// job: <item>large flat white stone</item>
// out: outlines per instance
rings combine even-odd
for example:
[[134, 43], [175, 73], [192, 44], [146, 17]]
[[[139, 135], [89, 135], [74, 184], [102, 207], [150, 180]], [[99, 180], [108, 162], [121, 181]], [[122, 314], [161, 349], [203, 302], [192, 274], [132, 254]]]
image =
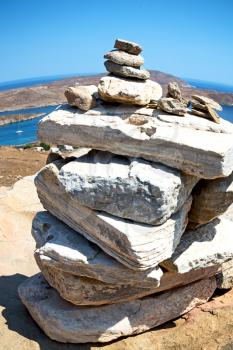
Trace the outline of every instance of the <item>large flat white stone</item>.
[[137, 270], [149, 269], [158, 265], [158, 263], [170, 257], [178, 244], [187, 224], [187, 214], [191, 205], [191, 198], [186, 202], [181, 209], [163, 224], [156, 226], [136, 223], [132, 221], [119, 218], [106, 213], [92, 210], [79, 204], [79, 202], [68, 193], [64, 191], [64, 189], [59, 183], [58, 175], [59, 169], [64, 163], [58, 161], [48, 165], [40, 171], [35, 180], [36, 185], [39, 197], [43, 206], [55, 216], [99, 246], [108, 254], [112, 256], [122, 263], [130, 268]]
[[[185, 117], [178, 117], [147, 108], [116, 108], [103, 106], [85, 113], [77, 113], [74, 109], [63, 107], [59, 110], [55, 111], [40, 121], [38, 135], [42, 141], [57, 144], [70, 144], [74, 146], [80, 146], [109, 151], [117, 154], [140, 157], [167, 165], [201, 178], [212, 178], [228, 176], [233, 171], [233, 128], [231, 123], [222, 120], [219, 126], [208, 120], [187, 114]], [[147, 119], [144, 125], [135, 125], [129, 122], [129, 117], [145, 115]]]
[[189, 311], [196, 306], [206, 302], [212, 295], [216, 287], [216, 282], [215, 278], [202, 280], [174, 290], [149, 297], [123, 303], [93, 307], [76, 306], [61, 299], [56, 291], [50, 287], [40, 274], [38, 274], [24, 282], [19, 288], [19, 296], [31, 315], [45, 333], [52, 339], [62, 342], [76, 343], [95, 342], [107, 342], [123, 336], [127, 336], [141, 333], [175, 318]]
[[147, 224], [156, 225], [164, 223], [170, 216], [181, 208], [190, 195], [193, 187], [197, 182], [198, 178], [192, 176], [181, 174], [179, 171], [157, 163], [149, 162], [139, 158], [131, 158], [118, 156], [108, 152], [94, 151], [89, 154], [66, 164], [60, 169], [58, 177], [60, 182], [66, 191], [82, 205], [86, 206], [92, 209], [104, 211], [116, 216]]

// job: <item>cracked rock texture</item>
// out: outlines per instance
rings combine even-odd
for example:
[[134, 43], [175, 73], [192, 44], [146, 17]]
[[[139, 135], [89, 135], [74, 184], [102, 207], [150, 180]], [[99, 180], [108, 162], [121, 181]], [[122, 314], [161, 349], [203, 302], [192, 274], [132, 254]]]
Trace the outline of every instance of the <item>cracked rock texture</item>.
[[22, 301], [25, 305], [34, 319], [48, 336], [52, 339], [62, 342], [78, 343], [89, 342], [107, 342], [121, 337], [143, 332], [177, 317], [206, 302], [212, 295], [216, 287], [216, 283], [215, 278], [207, 279], [196, 282], [187, 286], [157, 295], [144, 298], [128, 302], [96, 307], [82, 307], [71, 304], [61, 299], [56, 291], [48, 285], [40, 273], [21, 284], [19, 288], [19, 295]]
[[[63, 107], [41, 120], [39, 124], [39, 137], [42, 141], [57, 144], [69, 144], [74, 146], [89, 147], [123, 155], [139, 157], [161, 163], [181, 170], [189, 174], [202, 178], [212, 178], [229, 176], [231, 174], [233, 165], [233, 133], [232, 124], [221, 120], [221, 124], [218, 125], [210, 121], [187, 114], [184, 119], [178, 116], [166, 115], [159, 111], [148, 108], [138, 109], [135, 107], [131, 108], [123, 107], [110, 107], [102, 106], [102, 107], [82, 113]], [[148, 115], [148, 122], [143, 125], [133, 125], [128, 122], [128, 118], [136, 114]], [[112, 79], [110, 76], [103, 79]], [[146, 83], [136, 83], [139, 84], [148, 84]]]
[[193, 196], [193, 200], [191, 210], [189, 214], [189, 220], [197, 224], [204, 224], [225, 213], [230, 206], [233, 202], [233, 172], [231, 175], [225, 178], [221, 178], [213, 180], [201, 180], [195, 188], [192, 194]]
[[64, 163], [58, 161], [48, 165], [39, 172], [35, 180], [35, 182], [40, 200], [45, 209], [64, 222], [69, 226], [80, 233], [103, 249], [106, 253], [112, 256], [120, 262], [130, 268], [137, 270], [144, 270], [153, 268], [160, 262], [170, 257], [178, 244], [187, 224], [187, 215], [191, 205], [191, 199], [190, 197], [180, 210], [169, 218], [164, 224], [156, 226], [136, 223], [132, 221], [116, 217], [106, 213], [90, 209], [81, 205], [81, 204], [60, 186], [58, 177], [59, 169]]
[[130, 280], [132, 284], [139, 285], [143, 288], [157, 286], [162, 275], [161, 269], [157, 267], [149, 271], [136, 272], [124, 266], [103, 251], [96, 245], [88, 240], [76, 231], [73, 230], [48, 212], [39, 212], [35, 217], [32, 224], [32, 234], [36, 242], [37, 249], [35, 253], [36, 260], [43, 266], [53, 267], [78, 276], [83, 276], [111, 284], [127, 284]]
[[148, 162], [142, 159], [130, 158], [119, 156], [106, 152], [94, 152], [66, 164], [60, 169], [58, 177], [59, 181], [67, 192], [81, 204], [92, 209], [104, 211], [116, 216], [147, 224], [156, 225], [164, 223], [169, 217], [180, 209], [189, 197], [193, 187], [198, 181], [196, 177], [185, 175], [174, 169], [169, 168], [160, 164]]
[[185, 273], [195, 269], [204, 268], [217, 265], [221, 265], [229, 260], [233, 259], [233, 222], [228, 220], [224, 218], [218, 218], [209, 223], [194, 230], [186, 231], [171, 258], [161, 264], [163, 266], [170, 270], [174, 270], [180, 273]]

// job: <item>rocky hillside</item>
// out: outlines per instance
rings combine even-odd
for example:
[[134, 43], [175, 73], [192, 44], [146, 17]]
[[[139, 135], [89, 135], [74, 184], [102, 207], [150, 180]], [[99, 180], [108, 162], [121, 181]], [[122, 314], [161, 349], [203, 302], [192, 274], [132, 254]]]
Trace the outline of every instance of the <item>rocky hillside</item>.
[[[15, 110], [25, 108], [60, 104], [65, 102], [64, 91], [68, 86], [71, 86], [77, 83], [81, 85], [88, 85], [92, 84], [97, 85], [101, 77], [105, 75], [104, 73], [102, 74], [83, 77], [74, 77], [52, 82], [52, 83], [40, 85], [28, 88], [22, 88], [0, 92], [0, 111], [4, 111]], [[166, 87], [169, 82], [174, 81], [178, 81], [184, 96], [189, 97], [191, 94], [196, 93], [210, 97], [222, 104], [233, 104], [233, 94], [229, 93], [220, 93], [216, 91], [194, 89], [182, 80], [172, 75], [155, 70], [150, 70], [151, 79], [161, 84], [164, 90], [164, 95], [166, 92]]]

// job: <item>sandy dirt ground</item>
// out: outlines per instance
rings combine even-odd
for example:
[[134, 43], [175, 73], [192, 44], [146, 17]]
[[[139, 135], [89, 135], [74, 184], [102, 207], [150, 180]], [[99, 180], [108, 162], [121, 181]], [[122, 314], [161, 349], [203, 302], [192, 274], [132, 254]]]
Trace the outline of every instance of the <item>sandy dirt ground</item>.
[[12, 147], [0, 147], [0, 186], [10, 186], [14, 184], [18, 180], [22, 177], [35, 174], [39, 169], [43, 167], [46, 162], [47, 156], [48, 156], [47, 152], [39, 152], [34, 150], [28, 149], [19, 151], [19, 149]]
[[[20, 283], [38, 271], [33, 255], [35, 244], [30, 233], [32, 219], [37, 211], [43, 210], [37, 196], [32, 177], [28, 177], [17, 181], [12, 188], [0, 187], [0, 315], [0, 350], [94, 350], [98, 349], [115, 350], [224, 350], [233, 350], [233, 291], [217, 293], [211, 301], [193, 310], [184, 316], [143, 334], [123, 339], [107, 344], [88, 344], [80, 345], [58, 343], [49, 339], [40, 329], [32, 319], [18, 298], [17, 289]], [[23, 176], [35, 172], [45, 163], [46, 155], [31, 151], [6, 150], [0, 149], [1, 165], [0, 170], [2, 186], [12, 185], [17, 176]]]

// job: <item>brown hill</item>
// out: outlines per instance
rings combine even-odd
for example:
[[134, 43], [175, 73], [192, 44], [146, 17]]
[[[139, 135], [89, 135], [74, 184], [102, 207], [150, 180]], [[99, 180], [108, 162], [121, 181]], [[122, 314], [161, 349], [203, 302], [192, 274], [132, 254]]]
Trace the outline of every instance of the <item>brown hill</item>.
[[[81, 85], [98, 84], [100, 78], [105, 75], [104, 73], [102, 74], [83, 77], [73, 77], [60, 80], [45, 84], [32, 87], [22, 88], [0, 92], [0, 111], [7, 111], [27, 108], [61, 104], [65, 102], [64, 89], [77, 83]], [[233, 104], [233, 94], [229, 93], [220, 93], [216, 91], [195, 89], [182, 80], [172, 75], [151, 69], [151, 79], [160, 83], [164, 90], [164, 94], [166, 94], [166, 87], [169, 82], [173, 81], [177, 81], [180, 85], [183, 92], [184, 96], [190, 97], [194, 92], [202, 95], [211, 97], [222, 104]]]

